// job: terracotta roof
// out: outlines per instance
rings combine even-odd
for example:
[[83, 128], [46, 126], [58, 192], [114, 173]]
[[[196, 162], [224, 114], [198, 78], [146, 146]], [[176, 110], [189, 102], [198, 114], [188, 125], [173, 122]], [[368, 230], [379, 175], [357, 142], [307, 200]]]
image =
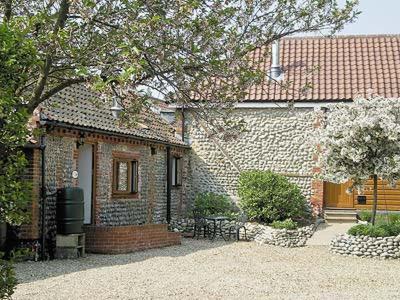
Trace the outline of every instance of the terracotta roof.
[[[369, 91], [387, 97], [400, 97], [400, 35], [379, 35], [367, 36], [340, 36], [332, 38], [316, 37], [306, 37], [286, 38], [281, 40], [280, 57], [284, 73], [284, 78], [282, 82], [288, 88], [283, 88], [267, 79], [262, 84], [252, 87], [249, 91], [246, 101], [286, 101], [293, 100], [314, 101], [347, 100], [353, 99], [358, 95], [366, 95]], [[266, 72], [270, 72], [270, 55], [262, 62], [261, 58], [264, 51], [269, 51], [269, 48], [262, 48], [252, 52], [253, 63]], [[309, 89], [302, 89], [308, 83], [312, 84]]]
[[100, 95], [87, 89], [86, 87], [79, 85], [67, 88], [58, 93], [41, 106], [42, 117], [46, 120], [72, 125], [102, 130], [112, 133], [117, 133], [156, 141], [178, 145], [185, 145], [181, 140], [175, 137], [174, 128], [164, 120], [157, 114], [148, 109], [144, 109], [139, 116], [138, 124], [134, 128], [121, 126], [117, 118], [114, 118], [110, 110], [111, 102], [105, 103], [100, 99]]

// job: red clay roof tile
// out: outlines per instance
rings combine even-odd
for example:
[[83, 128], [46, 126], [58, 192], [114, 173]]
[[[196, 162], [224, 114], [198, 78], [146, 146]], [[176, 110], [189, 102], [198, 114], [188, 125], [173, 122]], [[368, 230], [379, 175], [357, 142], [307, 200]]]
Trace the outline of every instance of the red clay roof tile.
[[[279, 84], [266, 80], [259, 85], [249, 89], [246, 101], [286, 101], [290, 100], [303, 101], [352, 100], [358, 95], [364, 95], [371, 91], [386, 97], [400, 97], [400, 35], [372, 35], [370, 36], [341, 36], [333, 38], [315, 37], [299, 37], [282, 39], [280, 54], [284, 77], [282, 84], [292, 81], [287, 88], [282, 88]], [[266, 61], [258, 63], [258, 67], [269, 73], [270, 60], [267, 55]], [[261, 53], [270, 49], [261, 49], [254, 52], [253, 59], [255, 65], [257, 65], [257, 60], [261, 60]], [[302, 88], [308, 83], [312, 83], [312, 89], [304, 93]]]

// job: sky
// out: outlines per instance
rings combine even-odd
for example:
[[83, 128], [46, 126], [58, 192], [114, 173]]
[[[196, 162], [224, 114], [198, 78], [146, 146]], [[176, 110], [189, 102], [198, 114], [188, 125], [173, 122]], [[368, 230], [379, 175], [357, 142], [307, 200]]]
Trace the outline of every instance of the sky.
[[[400, 0], [360, 0], [359, 10], [362, 12], [354, 23], [349, 24], [338, 34], [400, 34]], [[346, 0], [339, 0], [343, 3]]]

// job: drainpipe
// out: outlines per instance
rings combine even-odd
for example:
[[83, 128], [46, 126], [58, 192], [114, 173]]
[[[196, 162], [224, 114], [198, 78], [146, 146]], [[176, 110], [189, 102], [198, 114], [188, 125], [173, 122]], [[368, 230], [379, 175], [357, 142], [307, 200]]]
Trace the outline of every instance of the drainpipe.
[[185, 118], [184, 111], [184, 107], [183, 104], [181, 110], [182, 120], [181, 124], [182, 136], [182, 140], [184, 143], [185, 139]]
[[46, 146], [45, 141], [45, 135], [42, 135], [40, 140], [41, 160], [41, 249], [40, 256], [41, 260], [45, 260], [45, 247], [46, 247], [45, 243], [46, 243], [45, 231], [46, 225], [45, 227], [46, 205], [46, 197], [45, 176], [45, 150]]
[[170, 223], [171, 217], [171, 187], [172, 183], [171, 172], [171, 147], [169, 146], [166, 147], [167, 163], [167, 218], [167, 222]]

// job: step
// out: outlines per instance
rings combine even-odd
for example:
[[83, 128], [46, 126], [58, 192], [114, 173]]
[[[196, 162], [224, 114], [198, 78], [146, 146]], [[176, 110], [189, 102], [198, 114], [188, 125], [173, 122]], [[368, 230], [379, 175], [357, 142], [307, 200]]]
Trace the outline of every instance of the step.
[[325, 217], [325, 221], [329, 224], [330, 223], [356, 223], [357, 221], [357, 219], [355, 218], [343, 218], [345, 217], [339, 218]]
[[329, 223], [356, 223], [357, 219], [357, 214], [355, 210], [334, 209], [329, 209], [325, 210], [324, 215], [325, 220]]
[[326, 219], [326, 217], [337, 218], [352, 218], [356, 219], [357, 214], [351, 214], [339, 213], [335, 214], [325, 213], [324, 215]]
[[339, 214], [351, 215], [355, 215], [358, 213], [354, 210], [324, 210], [325, 214], [330, 214], [334, 215]]

